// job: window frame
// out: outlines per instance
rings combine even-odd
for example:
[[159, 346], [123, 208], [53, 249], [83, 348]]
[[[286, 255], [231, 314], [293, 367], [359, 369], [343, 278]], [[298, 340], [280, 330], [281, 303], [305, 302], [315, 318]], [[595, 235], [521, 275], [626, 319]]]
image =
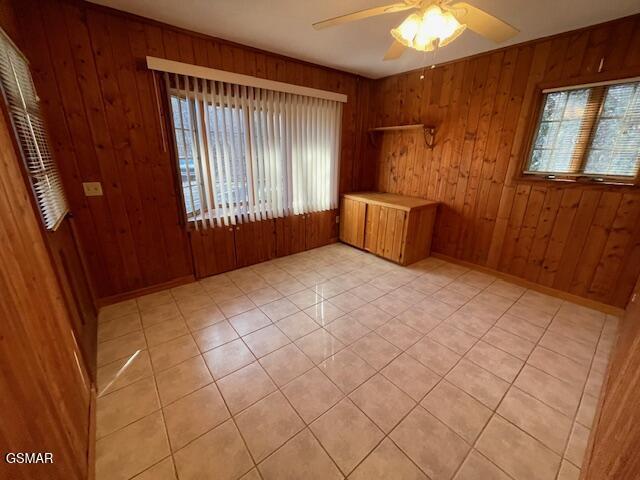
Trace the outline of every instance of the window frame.
[[[0, 81], [0, 114], [4, 114], [11, 131], [12, 142], [22, 161], [21, 169], [25, 180], [28, 184], [32, 194], [31, 201], [40, 218], [41, 226], [44, 232], [56, 232], [70, 213], [70, 206], [65, 191], [56, 157], [49, 134], [49, 129], [43, 113], [42, 106], [35, 84], [34, 77], [29, 61], [5, 31], [0, 27], [0, 37], [7, 45], [7, 51], [1, 49], [0, 54], [9, 56], [13, 53], [19, 62], [8, 61], [14, 77], [19, 99], [17, 108], [12, 103], [10, 89], [5, 85], [4, 80]], [[19, 128], [19, 120], [25, 120], [29, 126], [29, 138], [33, 143], [42, 166], [36, 173], [30, 164], [29, 146], [23, 139], [23, 128]], [[39, 176], [45, 176], [48, 183], [58, 184], [49, 190], [54, 196], [48, 196], [38, 191]], [[23, 68], [26, 77], [19, 79], [17, 69]], [[48, 213], [55, 213], [59, 213], [54, 221], [49, 221]], [[14, 110], [18, 110], [23, 115], [20, 119]], [[48, 157], [49, 163], [45, 166], [44, 157]]]
[[[175, 155], [177, 160], [176, 171], [178, 178], [181, 178], [181, 171], [179, 149], [175, 136], [175, 131], [179, 128], [174, 126], [174, 121], [172, 117], [172, 110], [171, 101], [175, 96], [181, 103], [183, 100], [188, 101], [189, 115], [199, 115], [203, 125], [205, 122], [203, 112], [195, 110], [195, 102], [199, 102], [202, 100], [189, 93], [186, 94], [178, 89], [172, 88], [167, 90], [168, 103], [168, 115], [170, 119], [168, 131], [175, 148]], [[182, 193], [181, 198], [181, 206], [187, 221], [191, 223], [204, 217], [208, 211], [201, 203], [201, 209], [191, 212], [187, 212], [187, 203], [181, 181], [178, 188]], [[242, 120], [245, 135], [250, 135], [251, 129], [251, 125], [247, 113], [243, 111]], [[209, 102], [205, 102], [207, 107], [232, 109], [236, 107], [227, 103], [216, 103], [215, 105]], [[246, 202], [241, 200], [223, 205], [227, 208], [242, 206], [246, 206]], [[205, 180], [204, 175], [200, 180], [201, 187], [204, 191], [206, 178]], [[183, 125], [180, 129], [184, 131], [192, 132], [191, 128], [187, 128]], [[218, 201], [218, 208], [222, 208], [223, 204]]]
[[[225, 228], [248, 221], [243, 217], [248, 217], [252, 214], [248, 210], [235, 215], [236, 223], [226, 223], [227, 214], [217, 219], [215, 223], [207, 221], [206, 208], [199, 209], [194, 213], [187, 213], [187, 202], [180, 178], [180, 160], [172, 110], [172, 97], [190, 100], [189, 104], [191, 116], [191, 101], [201, 101], [199, 95], [190, 90], [175, 87], [172, 82], [177, 74], [154, 71], [153, 76], [157, 97], [158, 111], [162, 128], [162, 139], [164, 151], [168, 153], [172, 159], [171, 164], [174, 178], [173, 187], [175, 194], [176, 204], [180, 211], [179, 215], [180, 223], [188, 231], [204, 228]], [[293, 92], [292, 96], [313, 98], [335, 103], [340, 106], [335, 111], [327, 113], [326, 121], [331, 122], [335, 115], [336, 124], [331, 128], [336, 128], [335, 137], [335, 145], [332, 146], [331, 155], [335, 154], [334, 165], [327, 168], [327, 173], [331, 173], [334, 177], [331, 181], [335, 183], [335, 191], [329, 189], [330, 194], [335, 193], [335, 200], [332, 195], [327, 208], [299, 213], [292, 211], [283, 213], [276, 210], [264, 212], [256, 208], [265, 202], [269, 204], [270, 199], [253, 199], [253, 207], [256, 219], [251, 221], [258, 221], [259, 215], [267, 215], [266, 219], [279, 218], [294, 215], [305, 215], [313, 213], [335, 210], [339, 204], [339, 190], [338, 175], [342, 153], [341, 147], [343, 118], [344, 114], [341, 106], [347, 101], [328, 99], [321, 96], [311, 96]], [[249, 136], [254, 131], [248, 114], [242, 114], [242, 121], [245, 131]], [[250, 203], [233, 201], [225, 204], [227, 209], [241, 207]], [[216, 106], [235, 108], [233, 103], [216, 101]], [[271, 90], [263, 87], [252, 87], [261, 90]], [[241, 108], [243, 113], [249, 112], [246, 108]], [[207, 106], [212, 106], [212, 102], [206, 101]], [[256, 104], [253, 111], [259, 111]], [[277, 93], [285, 90], [272, 90]], [[218, 201], [218, 208], [223, 205]], [[329, 108], [328, 104], [322, 108]], [[286, 206], [282, 208], [296, 208]], [[253, 182], [248, 179], [248, 184]], [[244, 84], [238, 84], [241, 88]]]
[[[579, 173], [573, 173], [529, 172], [527, 168], [533, 152], [535, 141], [544, 107], [545, 90], [556, 89], [576, 89], [577, 86], [586, 88], [595, 86], [599, 83], [608, 83], [615, 84], [639, 81], [638, 72], [630, 72], [630, 75], [603, 75], [573, 78], [569, 81], [540, 83], [536, 86], [532, 101], [532, 106], [525, 132], [525, 141], [521, 150], [520, 160], [515, 180], [522, 182], [531, 182], [535, 183], [542, 182], [563, 183], [569, 185], [577, 184], [598, 185], [621, 187], [636, 187], [640, 185], [640, 169], [639, 167], [635, 177], [598, 175]], [[592, 139], [598, 123], [596, 118], [591, 128], [587, 144], [583, 149], [581, 161], [581, 166], [585, 166]]]

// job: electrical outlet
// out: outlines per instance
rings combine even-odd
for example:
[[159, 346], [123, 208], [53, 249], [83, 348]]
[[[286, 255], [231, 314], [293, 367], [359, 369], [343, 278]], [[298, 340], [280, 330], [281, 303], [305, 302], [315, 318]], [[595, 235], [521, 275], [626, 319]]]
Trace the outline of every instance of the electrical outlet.
[[336, 217], [335, 223], [338, 224], [340, 221], [340, 217], [338, 214]]
[[100, 182], [83, 182], [83, 189], [86, 197], [97, 196], [102, 196], [103, 194], [102, 187]]

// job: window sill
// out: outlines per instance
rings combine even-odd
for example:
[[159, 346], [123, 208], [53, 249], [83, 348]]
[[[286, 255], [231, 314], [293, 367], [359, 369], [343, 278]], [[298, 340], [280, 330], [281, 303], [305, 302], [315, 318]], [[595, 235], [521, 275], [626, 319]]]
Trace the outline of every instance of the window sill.
[[599, 188], [636, 189], [640, 186], [638, 184], [625, 182], [621, 180], [611, 179], [607, 179], [600, 181], [593, 179], [582, 177], [575, 178], [558, 176], [555, 178], [551, 178], [541, 175], [529, 175], [523, 174], [514, 178], [514, 183], [525, 184], [540, 184], [555, 185], [559, 187], [578, 187]]

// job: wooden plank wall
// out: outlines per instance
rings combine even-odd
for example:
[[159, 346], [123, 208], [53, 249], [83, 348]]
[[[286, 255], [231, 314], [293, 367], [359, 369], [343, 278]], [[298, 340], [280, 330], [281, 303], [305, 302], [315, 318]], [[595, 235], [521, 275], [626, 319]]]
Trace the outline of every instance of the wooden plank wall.
[[[0, 226], [0, 317], [2, 324], [0, 336], [0, 442], [3, 458], [0, 462], [0, 478], [17, 480], [39, 478], [87, 479], [88, 466], [90, 389], [88, 374], [81, 369], [81, 353], [74, 339], [69, 312], [42, 234], [40, 221], [32, 202], [32, 196], [25, 183], [21, 170], [21, 160], [16, 154], [8, 121], [0, 108]], [[3, 457], [7, 452], [53, 452], [53, 464], [8, 464]]]
[[640, 271], [640, 192], [638, 188], [564, 185], [550, 182], [526, 183], [514, 181], [527, 122], [531, 114], [535, 88], [539, 82], [566, 81], [591, 75], [595, 78], [600, 61], [604, 57], [602, 75], [640, 76], [640, 15], [464, 59], [435, 68], [401, 74], [374, 81], [370, 98], [379, 99], [368, 118], [369, 127], [419, 123], [437, 125], [436, 145], [433, 150], [426, 149], [420, 133], [392, 132], [379, 136], [377, 145], [364, 152], [368, 167], [363, 170], [363, 188], [423, 197], [442, 202], [435, 231], [433, 251], [512, 274], [543, 285], [620, 307], [625, 306]]
[[[145, 56], [149, 55], [348, 94], [349, 100], [343, 111], [340, 192], [354, 190], [361, 168], [354, 161], [360, 158], [361, 111], [358, 107], [358, 85], [368, 81], [352, 75], [192, 33], [81, 1], [69, 0], [21, 0], [15, 2], [21, 29], [29, 33], [29, 41], [20, 46], [29, 58], [51, 132], [52, 139], [97, 296], [106, 297], [170, 281], [194, 273], [189, 244], [182, 221], [171, 156], [167, 150], [153, 77], [145, 66]], [[104, 196], [87, 198], [83, 194], [81, 182], [102, 181]]]
[[582, 480], [632, 480], [637, 478], [640, 471], [640, 457], [637, 453], [637, 447], [640, 443], [640, 405], [637, 400], [640, 395], [640, 281], [639, 281], [621, 323], [617, 341], [611, 356], [604, 388], [583, 466]]

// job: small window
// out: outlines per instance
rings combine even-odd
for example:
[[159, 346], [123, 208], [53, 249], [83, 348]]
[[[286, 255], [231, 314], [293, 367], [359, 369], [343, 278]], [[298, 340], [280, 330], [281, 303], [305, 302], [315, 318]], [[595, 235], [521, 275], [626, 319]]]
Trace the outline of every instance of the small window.
[[542, 105], [532, 141], [529, 157], [524, 170], [525, 175], [542, 176], [551, 179], [584, 179], [603, 182], [631, 184], [636, 183], [640, 164], [640, 81], [634, 80], [548, 90], [543, 91]]
[[49, 230], [55, 230], [67, 213], [68, 207], [60, 177], [53, 157], [50, 150], [48, 138], [40, 108], [40, 104], [35, 89], [27, 61], [6, 34], [0, 29], [0, 94], [6, 103], [26, 168], [44, 225]]

